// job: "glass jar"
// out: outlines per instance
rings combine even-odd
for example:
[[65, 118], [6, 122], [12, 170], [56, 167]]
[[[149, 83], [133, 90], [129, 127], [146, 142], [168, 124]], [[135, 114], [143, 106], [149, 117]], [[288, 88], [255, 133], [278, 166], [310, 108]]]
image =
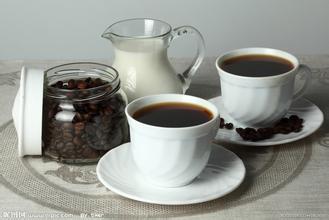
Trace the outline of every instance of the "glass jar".
[[119, 76], [116, 70], [109, 66], [95, 63], [71, 63], [57, 66], [47, 70], [45, 74], [43, 113], [43, 122], [42, 137], [43, 143], [42, 150], [44, 155], [59, 161], [69, 163], [85, 163], [98, 161], [101, 156], [111, 149], [124, 143], [128, 142], [129, 136], [128, 126], [124, 110], [127, 103], [127, 97], [120, 88], [120, 83]]

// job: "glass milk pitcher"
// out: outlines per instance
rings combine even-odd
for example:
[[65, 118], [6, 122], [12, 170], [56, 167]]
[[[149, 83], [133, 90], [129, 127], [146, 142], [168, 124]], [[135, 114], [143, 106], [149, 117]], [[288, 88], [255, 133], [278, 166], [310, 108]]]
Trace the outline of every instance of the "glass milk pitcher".
[[[113, 67], [117, 69], [119, 73], [121, 82], [121, 87], [127, 94], [129, 102], [137, 98], [148, 95], [164, 93], [185, 93], [189, 86], [192, 78], [204, 57], [205, 48], [202, 36], [198, 30], [190, 26], [183, 26], [172, 29], [170, 25], [162, 21], [157, 20], [140, 18], [141, 19], [130, 19], [117, 22], [108, 27], [102, 35], [102, 37], [110, 40], [114, 47], [115, 56], [113, 64]], [[193, 60], [193, 63], [182, 73], [176, 73], [169, 61], [167, 53], [167, 49], [173, 40], [184, 35], [196, 35], [197, 41], [197, 53]]]

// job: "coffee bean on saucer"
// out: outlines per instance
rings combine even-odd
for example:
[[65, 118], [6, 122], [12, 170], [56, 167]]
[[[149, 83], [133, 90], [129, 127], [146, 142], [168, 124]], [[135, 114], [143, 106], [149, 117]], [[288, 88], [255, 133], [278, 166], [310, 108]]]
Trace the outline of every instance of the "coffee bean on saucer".
[[296, 115], [292, 115], [288, 118], [293, 121], [298, 121], [300, 118]]
[[263, 137], [261, 138], [267, 139], [273, 136], [273, 128], [267, 127], [265, 128], [261, 128], [257, 129], [257, 132]]
[[225, 124], [225, 120], [222, 118], [220, 118], [220, 121], [219, 128], [224, 128]]
[[281, 125], [288, 124], [289, 123], [289, 119], [287, 118], [284, 118], [280, 119], [280, 120], [277, 124], [277, 125]]
[[225, 123], [224, 127], [227, 129], [232, 130], [233, 128], [233, 124], [231, 123]]
[[249, 134], [256, 133], [256, 130], [254, 128], [248, 127], [246, 129], [245, 127], [245, 132]]
[[288, 134], [291, 133], [292, 129], [289, 127], [283, 127], [282, 126], [281, 131], [280, 133], [284, 134]]
[[299, 118], [298, 121], [299, 124], [301, 124], [305, 121], [301, 118]]
[[302, 129], [302, 127], [299, 127], [295, 129], [294, 130], [293, 132], [297, 133], [301, 131]]
[[224, 128], [230, 130], [232, 130], [234, 127], [235, 126], [231, 123], [225, 123], [225, 119], [224, 118], [220, 118], [219, 123], [219, 128], [223, 129]]
[[303, 127], [303, 119], [298, 117], [297, 115], [293, 115], [288, 118], [283, 118], [278, 121], [273, 127], [258, 128], [256, 131], [256, 129], [247, 127], [248, 128], [237, 128], [235, 129], [238, 134], [245, 140], [250, 141], [257, 141], [271, 138], [274, 134], [288, 134], [292, 132], [296, 132], [296, 133], [301, 131]]

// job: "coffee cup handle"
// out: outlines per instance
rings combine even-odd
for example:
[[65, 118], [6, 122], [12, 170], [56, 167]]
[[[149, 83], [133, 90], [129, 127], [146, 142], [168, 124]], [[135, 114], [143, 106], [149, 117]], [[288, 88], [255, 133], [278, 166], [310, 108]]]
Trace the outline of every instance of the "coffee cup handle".
[[200, 32], [195, 28], [191, 26], [182, 26], [180, 27], [174, 28], [171, 34], [172, 36], [171, 40], [173, 40], [179, 37], [187, 35], [194, 35], [196, 36], [197, 44], [197, 52], [195, 56], [191, 65], [182, 73], [177, 74], [179, 78], [182, 83], [183, 88], [183, 92], [184, 94], [189, 87], [191, 82], [191, 79], [202, 62], [204, 58], [205, 54], [205, 45], [204, 40]]
[[296, 100], [302, 97], [305, 93], [310, 83], [311, 79], [311, 69], [307, 66], [303, 64], [300, 64], [299, 67], [297, 75], [298, 74], [304, 74], [304, 83], [301, 87], [296, 90], [293, 96], [293, 100]]

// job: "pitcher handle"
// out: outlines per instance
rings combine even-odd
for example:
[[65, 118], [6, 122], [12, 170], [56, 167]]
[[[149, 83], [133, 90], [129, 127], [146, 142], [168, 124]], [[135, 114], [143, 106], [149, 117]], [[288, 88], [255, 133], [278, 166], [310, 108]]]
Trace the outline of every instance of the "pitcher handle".
[[174, 29], [173, 28], [172, 35], [172, 40], [185, 35], [196, 35], [197, 39], [197, 52], [195, 56], [191, 65], [182, 73], [178, 74], [178, 76], [182, 83], [183, 87], [183, 92], [184, 94], [189, 87], [191, 82], [191, 80], [195, 73], [198, 68], [202, 62], [204, 58], [205, 52], [205, 45], [204, 40], [200, 32], [195, 28], [191, 26], [182, 26]]

